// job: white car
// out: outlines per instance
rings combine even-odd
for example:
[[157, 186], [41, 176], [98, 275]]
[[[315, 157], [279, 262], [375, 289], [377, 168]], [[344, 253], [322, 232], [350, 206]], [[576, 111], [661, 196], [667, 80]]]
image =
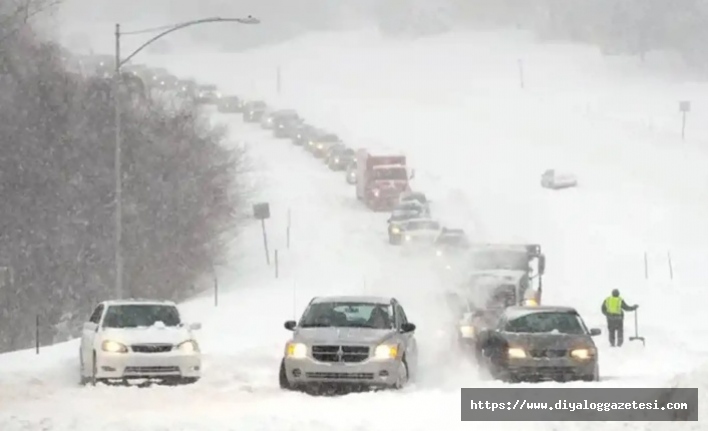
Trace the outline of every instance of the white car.
[[174, 383], [194, 383], [201, 377], [201, 353], [193, 332], [201, 328], [200, 324], [188, 325], [182, 322], [176, 303], [164, 301], [120, 300], [118, 301], [106, 301], [99, 304], [83, 327], [80, 348], [80, 370], [82, 384], [116, 380], [124, 382], [137, 379], [157, 379]]
[[552, 189], [556, 190], [560, 189], [576, 187], [578, 182], [576, 176], [572, 174], [568, 173], [562, 173], [557, 171], [553, 169], [549, 169], [544, 172], [541, 178], [541, 186], [544, 188]]
[[442, 231], [442, 227], [438, 221], [426, 218], [417, 218], [415, 219], [411, 219], [401, 224], [400, 228], [403, 235], [403, 240], [402, 245], [407, 248], [428, 247], [433, 247], [436, 240]]

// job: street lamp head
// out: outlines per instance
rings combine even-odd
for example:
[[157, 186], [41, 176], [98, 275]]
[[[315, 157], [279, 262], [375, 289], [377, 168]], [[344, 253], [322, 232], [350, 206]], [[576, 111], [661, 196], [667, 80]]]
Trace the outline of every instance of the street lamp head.
[[237, 19], [236, 21], [242, 24], [260, 24], [261, 22], [260, 20], [250, 15], [248, 17], [244, 18]]

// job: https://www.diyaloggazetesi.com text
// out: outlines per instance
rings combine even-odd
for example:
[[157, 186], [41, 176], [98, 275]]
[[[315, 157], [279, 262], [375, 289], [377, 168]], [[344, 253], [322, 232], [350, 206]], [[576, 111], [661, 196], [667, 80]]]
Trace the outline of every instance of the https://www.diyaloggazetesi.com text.
[[463, 390], [462, 421], [508, 420], [513, 421], [523, 420], [624, 421], [642, 420], [647, 421], [697, 420], [697, 389], [687, 388], [683, 389], [627, 388], [610, 389], [606, 388], [467, 388]]

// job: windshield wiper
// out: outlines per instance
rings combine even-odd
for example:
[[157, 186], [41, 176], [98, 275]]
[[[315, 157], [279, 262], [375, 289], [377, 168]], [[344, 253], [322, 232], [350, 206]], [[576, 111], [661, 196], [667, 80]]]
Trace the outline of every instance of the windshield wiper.
[[332, 324], [318, 323], [315, 323], [311, 324], [305, 324], [301, 325], [301, 328], [306, 328], [325, 327], [334, 327], [334, 325]]

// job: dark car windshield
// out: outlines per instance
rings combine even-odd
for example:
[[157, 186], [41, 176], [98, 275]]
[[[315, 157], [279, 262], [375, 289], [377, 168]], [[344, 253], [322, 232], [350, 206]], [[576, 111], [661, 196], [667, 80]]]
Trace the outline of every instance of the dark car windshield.
[[526, 251], [506, 250], [484, 250], [477, 251], [472, 254], [470, 263], [473, 269], [480, 270], [495, 270], [499, 269], [506, 270], [521, 270], [526, 271], [529, 267], [529, 259]]
[[172, 327], [180, 325], [181, 321], [178, 309], [174, 306], [166, 305], [134, 304], [129, 305], [117, 305], [109, 306], [105, 314], [103, 325], [106, 328], [126, 328], [149, 327], [154, 325], [158, 322], [162, 322], [165, 326]]
[[433, 221], [412, 221], [406, 224], [406, 230], [436, 230], [440, 229], [440, 223]]
[[394, 326], [394, 321], [393, 310], [390, 304], [379, 304], [359, 302], [324, 302], [322, 303], [316, 303], [309, 306], [299, 325], [301, 328], [326, 327], [392, 329]]
[[505, 332], [520, 333], [546, 333], [557, 332], [562, 334], [583, 335], [587, 332], [585, 326], [578, 315], [574, 313], [564, 312], [535, 312], [519, 317], [509, 321], [505, 328]]

